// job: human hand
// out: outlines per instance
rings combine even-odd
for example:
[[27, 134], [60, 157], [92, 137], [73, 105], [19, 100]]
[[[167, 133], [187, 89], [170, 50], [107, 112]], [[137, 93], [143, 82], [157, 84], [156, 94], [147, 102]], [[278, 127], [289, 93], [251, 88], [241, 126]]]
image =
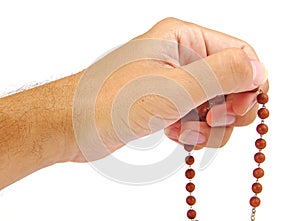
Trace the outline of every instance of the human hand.
[[[173, 140], [182, 144], [197, 144], [197, 149], [206, 146], [219, 147], [227, 142], [234, 126], [248, 125], [254, 118], [256, 110], [255, 101], [256, 91], [258, 87], [265, 91], [268, 90], [267, 76], [254, 51], [249, 45], [242, 41], [221, 33], [204, 28], [197, 25], [171, 18], [160, 22], [147, 32], [108, 54], [84, 71], [37, 87], [7, 96], [0, 99], [1, 116], [0, 139], [1, 160], [0, 169], [0, 189], [40, 169], [56, 163], [69, 161], [82, 162], [96, 160], [106, 156], [130, 141], [165, 128], [166, 135]], [[208, 101], [214, 103], [206, 114]]]
[[[255, 97], [255, 90], [259, 87], [266, 91], [268, 87], [267, 78], [264, 68], [260, 63], [254, 50], [246, 43], [233, 37], [186, 22], [171, 17], [160, 22], [143, 35], [137, 37], [123, 46], [110, 53], [87, 69], [77, 89], [77, 93], [74, 100], [74, 110], [75, 116], [86, 110], [83, 118], [74, 118], [74, 128], [80, 150], [74, 161], [94, 160], [103, 157], [119, 148], [130, 141], [165, 128], [166, 135], [173, 140], [185, 144], [197, 144], [197, 148], [208, 146], [218, 147], [224, 145], [229, 138], [234, 126], [242, 126], [247, 125], [253, 121], [256, 112]], [[200, 122], [198, 114], [195, 110], [201, 109], [204, 103], [212, 99], [219, 99], [226, 94], [226, 99], [211, 108], [207, 114], [206, 121]], [[223, 136], [216, 139], [208, 139], [214, 130], [224, 130]], [[88, 90], [96, 90], [95, 96], [87, 95]], [[94, 133], [91, 125], [95, 125], [98, 133]], [[89, 135], [81, 139], [83, 131]], [[95, 108], [94, 117], [89, 107]], [[84, 81], [90, 83], [85, 85]]]
[[[182, 35], [183, 39], [181, 42], [200, 42], [200, 44], [193, 45], [194, 50], [200, 50], [200, 54], [206, 59], [214, 71], [214, 67], [224, 67], [224, 77], [230, 80], [221, 86], [228, 86], [235, 82], [236, 86], [249, 85], [250, 87], [243, 91], [232, 88], [231, 92], [225, 92], [222, 96], [218, 96], [206, 102], [194, 109], [188, 114], [176, 122], [165, 129], [165, 134], [171, 139], [179, 143], [184, 144], [195, 145], [195, 149], [199, 149], [203, 147], [220, 147], [225, 145], [229, 139], [234, 127], [237, 126], [245, 126], [250, 124], [255, 119], [258, 106], [256, 102], [257, 90], [259, 88], [266, 92], [268, 91], [267, 73], [263, 66], [260, 62], [253, 48], [245, 42], [228, 35], [192, 24], [186, 24], [196, 29], [200, 34], [196, 36], [186, 35]], [[258, 75], [258, 80], [253, 75], [253, 81], [258, 87], [254, 90], [249, 84], [252, 81], [242, 81], [243, 75], [251, 75], [251, 71], [249, 71], [249, 61], [251, 62], [252, 68]], [[211, 137], [214, 131], [222, 131], [223, 137]], [[191, 115], [195, 115], [195, 113], [199, 116], [199, 120], [192, 119]], [[217, 60], [217, 54], [224, 57]], [[231, 70], [225, 68], [232, 66]], [[234, 77], [238, 78], [236, 83]], [[240, 76], [233, 76], [235, 74]], [[221, 134], [217, 132], [214, 134]], [[217, 70], [216, 74], [219, 74]]]

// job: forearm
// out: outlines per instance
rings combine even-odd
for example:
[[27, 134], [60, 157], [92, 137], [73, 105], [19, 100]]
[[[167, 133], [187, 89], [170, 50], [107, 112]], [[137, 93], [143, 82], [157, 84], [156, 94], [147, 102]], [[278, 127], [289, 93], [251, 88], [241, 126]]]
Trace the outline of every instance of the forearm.
[[75, 155], [74, 150], [77, 150], [72, 125], [72, 106], [73, 98], [81, 73], [67, 77], [38, 87], [9, 96], [0, 99], [0, 189], [42, 168], [58, 162], [69, 161]]

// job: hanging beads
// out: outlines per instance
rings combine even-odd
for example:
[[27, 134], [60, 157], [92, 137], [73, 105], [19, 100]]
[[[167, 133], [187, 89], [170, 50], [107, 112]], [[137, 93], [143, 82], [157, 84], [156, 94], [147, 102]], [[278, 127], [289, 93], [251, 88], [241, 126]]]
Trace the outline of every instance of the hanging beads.
[[254, 155], [254, 159], [257, 164], [257, 168], [253, 170], [253, 175], [256, 179], [256, 181], [252, 186], [252, 190], [255, 195], [251, 198], [249, 203], [252, 206], [251, 221], [255, 221], [256, 208], [260, 205], [261, 201], [259, 197], [257, 195], [262, 192], [263, 188], [261, 184], [259, 183], [259, 179], [263, 177], [264, 175], [264, 170], [259, 165], [265, 161], [265, 156], [262, 152], [262, 150], [266, 147], [267, 143], [265, 139], [263, 139], [263, 135], [265, 135], [268, 131], [268, 127], [265, 123], [264, 120], [269, 117], [269, 112], [265, 105], [268, 101], [269, 100], [268, 95], [260, 90], [258, 95], [257, 98], [257, 102], [263, 106], [257, 111], [257, 115], [261, 120], [261, 121], [256, 128], [257, 133], [260, 135], [260, 138], [255, 141], [255, 146], [258, 150], [258, 152]]
[[[268, 127], [265, 123], [264, 120], [269, 117], [269, 111], [265, 105], [269, 99], [267, 94], [262, 92], [262, 90], [259, 90], [259, 94], [257, 96], [257, 101], [261, 106], [257, 112], [257, 116], [260, 118], [261, 122], [257, 125], [256, 130], [260, 137], [255, 142], [255, 146], [259, 151], [254, 155], [254, 159], [257, 164], [257, 168], [253, 169], [253, 175], [256, 179], [256, 181], [252, 186], [253, 197], [251, 197], [249, 202], [252, 207], [251, 221], [255, 221], [256, 208], [260, 205], [261, 201], [257, 194], [262, 193], [263, 187], [258, 180], [264, 176], [264, 170], [260, 166], [265, 160], [265, 156], [262, 150], [267, 146], [267, 142], [263, 137], [268, 131]], [[190, 180], [186, 185], [186, 190], [190, 195], [186, 198], [186, 202], [190, 208], [188, 209], [187, 213], [187, 217], [192, 221], [199, 221], [195, 219], [197, 214], [193, 207], [196, 203], [196, 198], [192, 194], [195, 189], [195, 185], [192, 180], [195, 176], [195, 170], [191, 168], [195, 160], [191, 153], [194, 148], [194, 145], [184, 145], [184, 149], [186, 150], [188, 154], [185, 159], [185, 162], [188, 167], [185, 173], [185, 177]], [[200, 108], [198, 108], [200, 118], [198, 119], [201, 121], [206, 121], [206, 116], [210, 108], [215, 103], [211, 102], [204, 105]]]
[[191, 154], [191, 152], [194, 148], [194, 146], [190, 145], [184, 145], [184, 149], [188, 152], [188, 154], [185, 159], [186, 165], [188, 165], [188, 168], [185, 173], [186, 178], [190, 180], [189, 181], [186, 185], [186, 189], [189, 193], [189, 195], [186, 199], [186, 203], [190, 206], [190, 208], [187, 212], [187, 216], [190, 220], [194, 220], [195, 219], [197, 214], [195, 210], [191, 207], [196, 204], [196, 199], [192, 194], [192, 193], [195, 189], [195, 187], [194, 183], [191, 182], [191, 179], [194, 178], [195, 174], [195, 170], [190, 167], [194, 164], [194, 158]]

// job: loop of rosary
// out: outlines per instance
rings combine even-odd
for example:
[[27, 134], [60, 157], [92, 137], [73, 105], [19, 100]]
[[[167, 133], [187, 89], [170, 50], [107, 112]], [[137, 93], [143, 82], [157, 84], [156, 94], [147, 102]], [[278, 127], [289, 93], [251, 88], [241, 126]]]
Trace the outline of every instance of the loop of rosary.
[[[260, 122], [256, 128], [257, 133], [261, 136], [255, 141], [255, 145], [258, 150], [258, 152], [254, 155], [254, 159], [257, 164], [257, 168], [253, 169], [253, 175], [256, 179], [256, 182], [252, 186], [252, 190], [254, 195], [250, 200], [250, 205], [252, 206], [251, 221], [255, 221], [256, 209], [260, 204], [261, 202], [258, 194], [262, 192], [263, 188], [259, 181], [264, 175], [264, 170], [260, 166], [265, 160], [265, 156], [261, 151], [266, 147], [267, 143], [263, 136], [265, 134], [268, 132], [268, 127], [265, 123], [264, 120], [269, 117], [269, 112], [265, 105], [269, 101], [268, 95], [261, 90], [258, 90], [257, 101], [261, 106], [257, 112], [257, 116], [260, 118]], [[195, 189], [195, 185], [192, 181], [195, 175], [195, 170], [191, 167], [194, 163], [194, 158], [191, 154], [191, 152], [195, 147], [191, 145], [184, 145], [184, 149], [186, 150], [188, 154], [185, 159], [185, 163], [187, 164], [188, 168], [185, 173], [186, 178], [190, 181], [186, 185], [186, 189], [189, 194], [190, 195], [186, 198], [186, 202], [190, 207], [187, 212], [187, 217], [192, 221], [199, 221], [195, 219], [197, 214], [193, 207], [196, 202], [196, 198], [192, 194]], [[213, 106], [214, 102], [210, 102], [199, 109], [199, 121], [205, 121], [207, 113], [212, 106]]]

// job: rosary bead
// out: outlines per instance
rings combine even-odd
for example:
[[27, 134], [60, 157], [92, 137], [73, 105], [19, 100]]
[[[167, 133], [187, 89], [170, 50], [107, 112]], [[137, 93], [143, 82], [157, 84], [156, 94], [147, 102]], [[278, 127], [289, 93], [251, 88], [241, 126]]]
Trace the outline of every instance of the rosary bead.
[[187, 169], [185, 173], [186, 178], [190, 179], [194, 178], [195, 174], [195, 171], [194, 170], [190, 168], [191, 169]]
[[263, 153], [259, 152], [255, 154], [254, 157], [255, 162], [259, 163], [259, 164], [264, 162], [265, 160], [265, 155]]
[[196, 202], [196, 198], [193, 196], [188, 196], [186, 199], [186, 203], [191, 206], [195, 204]]
[[186, 190], [191, 193], [192, 192], [195, 190], [195, 185], [194, 184], [190, 182], [190, 184], [189, 182], [186, 186]]
[[186, 164], [191, 165], [194, 163], [194, 157], [190, 155], [189, 157], [188, 155], [185, 159]]
[[194, 146], [192, 145], [184, 145], [184, 149], [188, 152], [191, 152], [194, 148]]
[[267, 133], [268, 131], [268, 126], [266, 124], [262, 123], [260, 123], [257, 127], [256, 129], [259, 134], [262, 135]]
[[264, 108], [260, 108], [257, 113], [258, 117], [262, 119], [265, 119], [269, 117], [269, 113], [268, 109], [263, 107]]
[[264, 149], [265, 148], [267, 143], [265, 142], [267, 141], [262, 138], [260, 138], [255, 141], [255, 146], [259, 149]]
[[256, 168], [255, 170], [254, 168], [253, 175], [254, 177], [258, 179], [264, 176], [264, 170], [261, 168]]
[[192, 209], [190, 209], [189, 211], [188, 209], [187, 216], [189, 219], [194, 219], [196, 216], [196, 211]]
[[260, 93], [257, 97], [257, 102], [260, 104], [266, 104], [267, 103], [269, 99], [267, 94], [265, 93]]
[[252, 191], [257, 194], [262, 192], [262, 188], [263, 189], [261, 184], [259, 183], [254, 183], [252, 186]]
[[250, 205], [255, 208], [259, 206], [261, 201], [260, 200], [258, 197], [255, 196], [251, 198], [250, 201]]
[[208, 105], [209, 104], [204, 105], [206, 104], [202, 105], [198, 108], [197, 107], [198, 111], [199, 119], [201, 121], [206, 121], [206, 117], [209, 110]]

